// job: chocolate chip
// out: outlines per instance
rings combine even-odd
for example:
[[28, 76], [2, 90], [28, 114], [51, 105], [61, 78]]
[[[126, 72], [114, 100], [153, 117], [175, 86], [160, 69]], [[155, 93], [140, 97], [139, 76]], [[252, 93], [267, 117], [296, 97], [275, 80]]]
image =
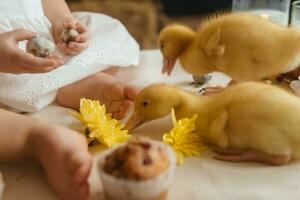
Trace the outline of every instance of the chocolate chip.
[[277, 77], [276, 78], [277, 83], [278, 82], [282, 82], [284, 79], [285, 78], [281, 75]]
[[125, 161], [119, 158], [118, 158], [116, 159], [115, 159], [111, 166], [112, 170], [117, 170], [121, 168], [124, 162]]
[[126, 155], [127, 154], [128, 155], [129, 154], [133, 154], [137, 152], [137, 149], [131, 146], [130, 148], [130, 146], [126, 146], [124, 151]]
[[124, 152], [126, 153], [124, 154], [129, 154], [131, 150], [130, 149], [128, 146], [126, 146]]
[[141, 146], [145, 149], [147, 150], [151, 148], [151, 144], [149, 143], [143, 142], [145, 143], [141, 143]]
[[152, 161], [150, 157], [146, 157], [145, 159], [144, 157], [143, 163], [144, 165], [148, 165], [152, 164]]

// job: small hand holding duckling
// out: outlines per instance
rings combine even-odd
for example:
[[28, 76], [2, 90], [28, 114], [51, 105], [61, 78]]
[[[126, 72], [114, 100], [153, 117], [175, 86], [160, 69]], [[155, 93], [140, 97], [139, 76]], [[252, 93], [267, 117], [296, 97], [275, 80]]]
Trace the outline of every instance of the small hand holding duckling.
[[177, 119], [180, 119], [193, 116], [194, 114], [198, 115], [196, 122], [196, 129], [206, 143], [218, 147], [216, 159], [235, 162], [246, 161], [255, 161], [275, 165], [282, 165], [300, 157], [300, 120], [298, 116], [300, 115], [300, 102], [298, 98], [282, 89], [266, 84], [249, 82], [234, 85], [225, 89], [221, 92], [214, 96], [199, 96], [183, 91], [176, 87], [164, 84], [158, 84], [150, 86], [141, 91], [136, 99], [134, 114], [127, 123], [126, 128], [135, 128], [136, 126], [149, 121], [160, 118], [170, 113], [173, 107]]
[[178, 58], [183, 68], [188, 72], [194, 75], [203, 75], [215, 71], [223, 72], [228, 75], [235, 81], [244, 81], [259, 80], [291, 71], [297, 68], [300, 62], [300, 32], [295, 29], [280, 26], [270, 21], [254, 15], [243, 13], [235, 13], [231, 14], [216, 15], [203, 23], [197, 32], [185, 26], [179, 25], [171, 25], [162, 30], [158, 38], [158, 44], [164, 58], [163, 73], [167, 72], [170, 75]]

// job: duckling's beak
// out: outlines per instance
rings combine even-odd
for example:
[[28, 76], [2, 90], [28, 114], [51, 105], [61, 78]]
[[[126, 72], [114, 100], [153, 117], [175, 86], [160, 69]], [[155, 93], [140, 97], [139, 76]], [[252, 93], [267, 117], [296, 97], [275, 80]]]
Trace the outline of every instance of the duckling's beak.
[[176, 59], [172, 59], [164, 57], [163, 60], [163, 65], [162, 72], [163, 74], [167, 72], [168, 76], [170, 76], [174, 68], [176, 61]]
[[137, 114], [136, 110], [131, 117], [129, 119], [125, 125], [124, 129], [129, 130], [135, 129], [136, 128], [140, 126], [145, 122], [143, 118]]

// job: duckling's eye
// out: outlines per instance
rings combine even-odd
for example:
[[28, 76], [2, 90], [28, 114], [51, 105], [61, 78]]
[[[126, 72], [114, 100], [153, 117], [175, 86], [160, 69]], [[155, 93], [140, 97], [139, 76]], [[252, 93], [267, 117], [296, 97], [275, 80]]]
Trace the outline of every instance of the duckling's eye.
[[144, 100], [143, 105], [145, 108], [148, 104], [148, 102], [146, 101], [145, 102]]
[[161, 46], [161, 49], [164, 49], [164, 44], [161, 44], [160, 48]]

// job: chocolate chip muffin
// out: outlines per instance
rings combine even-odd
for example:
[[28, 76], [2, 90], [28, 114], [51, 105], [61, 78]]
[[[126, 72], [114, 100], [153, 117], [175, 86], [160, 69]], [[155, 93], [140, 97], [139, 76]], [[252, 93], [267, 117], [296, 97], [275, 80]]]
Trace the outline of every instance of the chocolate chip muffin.
[[127, 144], [115, 150], [109, 155], [105, 159], [105, 163], [103, 169], [106, 173], [111, 175], [117, 178], [133, 180], [138, 181], [152, 179], [156, 177], [163, 172], [167, 170], [170, 164], [169, 158], [166, 153], [161, 146], [147, 138], [137, 137], [133, 137]]
[[103, 191], [107, 199], [112, 200], [166, 200], [169, 188], [171, 184], [176, 162], [176, 157], [172, 149], [166, 144], [146, 138], [140, 137], [132, 137], [131, 140], [124, 144], [122, 144], [99, 154], [98, 163], [100, 175], [103, 187]]

